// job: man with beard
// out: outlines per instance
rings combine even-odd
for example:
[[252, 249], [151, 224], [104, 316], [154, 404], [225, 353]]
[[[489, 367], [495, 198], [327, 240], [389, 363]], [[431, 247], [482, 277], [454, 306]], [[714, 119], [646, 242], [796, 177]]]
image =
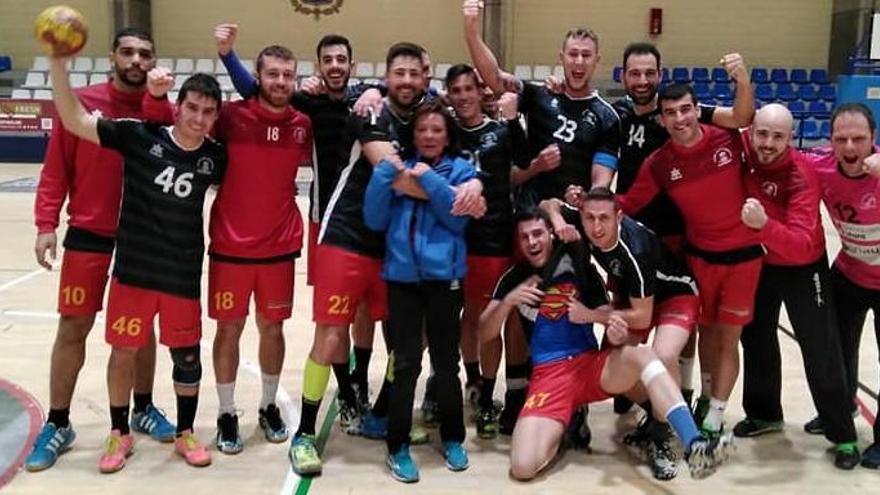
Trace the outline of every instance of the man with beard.
[[853, 469], [859, 462], [856, 432], [850, 412], [851, 402], [846, 383], [839, 336], [832, 301], [830, 275], [819, 209], [820, 187], [810, 166], [799, 152], [789, 147], [794, 119], [783, 105], [771, 104], [759, 109], [749, 132], [745, 134], [749, 171], [744, 178], [748, 197], [742, 209], [742, 222], [759, 232], [767, 250], [757, 290], [754, 320], [744, 327], [742, 337], [744, 367], [743, 404], [747, 417], [732, 429], [737, 437], [750, 437], [781, 430], [784, 426], [781, 399], [781, 360], [777, 329], [781, 304], [784, 302], [801, 350], [808, 384], [828, 439], [836, 445], [835, 465], [842, 469]]
[[[857, 392], [859, 351], [863, 327], [868, 309], [874, 312], [874, 333], [880, 337], [880, 319], [876, 318], [880, 310], [880, 264], [877, 253], [880, 249], [880, 212], [877, 205], [880, 188], [880, 150], [876, 145], [876, 122], [870, 110], [862, 104], [850, 103], [838, 106], [831, 117], [831, 151], [821, 150], [811, 159], [820, 184], [821, 196], [840, 238], [842, 247], [831, 269], [831, 279], [847, 381], [847, 405], [851, 405]], [[875, 422], [873, 428], [873, 444], [862, 453], [862, 467], [880, 469], [880, 422]], [[825, 424], [821, 415], [804, 426], [809, 433], [820, 433], [831, 426]]]
[[[597, 35], [591, 29], [580, 28], [569, 31], [565, 36], [559, 56], [564, 72], [564, 94], [556, 95], [545, 87], [519, 82], [519, 109], [526, 116], [528, 133], [528, 156], [531, 160], [526, 171], [517, 206], [536, 206], [541, 200], [553, 197], [562, 198], [568, 186], [577, 185], [586, 190], [593, 186], [610, 184], [617, 166], [620, 136], [619, 118], [613, 108], [591, 87], [590, 80], [600, 59]], [[480, 12], [483, 4], [480, 0], [465, 0], [463, 7], [467, 45], [474, 64], [484, 81], [497, 94], [503, 93], [505, 86], [497, 61], [481, 36]]]
[[[86, 339], [94, 323], [96, 313], [102, 309], [102, 302], [114, 245], [122, 191], [122, 158], [119, 153], [81, 139], [69, 133], [57, 119], [54, 124], [37, 190], [35, 205], [35, 221], [38, 231], [35, 248], [37, 262], [47, 269], [52, 269], [47, 254], [56, 259], [57, 241], [55, 231], [58, 225], [60, 211], [66, 199], [69, 226], [65, 240], [58, 298], [59, 323], [50, 364], [50, 407], [47, 420], [25, 462], [26, 470], [37, 471], [51, 467], [59, 455], [70, 448], [76, 436], [69, 419], [70, 405], [79, 372], [84, 362]], [[153, 41], [147, 32], [127, 27], [115, 35], [109, 57], [113, 68], [112, 81], [87, 87], [76, 91], [80, 101], [91, 113], [109, 118], [140, 117], [147, 72], [156, 64]], [[152, 403], [152, 394], [156, 346], [152, 337], [138, 354], [134, 385], [134, 413], [131, 420], [132, 428], [162, 442], [174, 441], [175, 428]]]

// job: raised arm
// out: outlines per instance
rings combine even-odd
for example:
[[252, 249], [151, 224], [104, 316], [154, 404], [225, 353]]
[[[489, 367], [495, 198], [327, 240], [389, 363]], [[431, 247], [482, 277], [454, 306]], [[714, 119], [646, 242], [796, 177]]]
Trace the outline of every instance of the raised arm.
[[240, 61], [233, 49], [239, 28], [237, 24], [222, 23], [217, 25], [214, 30], [215, 42], [222, 62], [226, 68], [237, 92], [245, 99], [257, 94], [258, 89], [257, 80]]
[[73, 92], [68, 79], [68, 72], [66, 68], [67, 58], [50, 58], [50, 74], [53, 90], [53, 98], [57, 112], [65, 128], [73, 134], [85, 140], [95, 143], [100, 144], [97, 128], [98, 117], [87, 112]]
[[463, 6], [464, 27], [467, 46], [474, 65], [485, 83], [497, 94], [501, 94], [506, 90], [499, 64], [491, 50], [482, 38], [482, 31], [481, 13], [484, 3], [480, 0], [465, 0]]
[[755, 113], [755, 102], [754, 91], [752, 87], [749, 74], [740, 53], [732, 53], [722, 56], [721, 63], [730, 77], [736, 83], [734, 107], [717, 107], [712, 116], [712, 123], [721, 127], [736, 129], [750, 126]]

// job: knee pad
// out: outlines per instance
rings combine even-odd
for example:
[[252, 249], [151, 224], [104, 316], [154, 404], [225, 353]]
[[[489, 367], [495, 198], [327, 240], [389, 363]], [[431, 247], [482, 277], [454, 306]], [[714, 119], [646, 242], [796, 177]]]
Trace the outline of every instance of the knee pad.
[[667, 372], [666, 368], [659, 359], [654, 359], [645, 366], [642, 371], [640, 377], [641, 381], [644, 385], [646, 387], [657, 377]]
[[170, 349], [173, 366], [172, 378], [174, 382], [183, 385], [194, 386], [199, 384], [202, 376], [202, 367], [200, 361], [200, 345], [190, 347], [176, 348]]

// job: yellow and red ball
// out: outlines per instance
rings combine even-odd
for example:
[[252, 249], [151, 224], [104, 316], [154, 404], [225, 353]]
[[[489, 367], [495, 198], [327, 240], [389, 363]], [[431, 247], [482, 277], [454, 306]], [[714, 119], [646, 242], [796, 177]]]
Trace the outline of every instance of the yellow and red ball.
[[88, 36], [88, 30], [83, 15], [71, 7], [61, 5], [47, 8], [37, 16], [34, 26], [34, 33], [37, 40], [48, 54], [55, 57], [62, 57], [71, 56], [79, 52], [86, 43]]

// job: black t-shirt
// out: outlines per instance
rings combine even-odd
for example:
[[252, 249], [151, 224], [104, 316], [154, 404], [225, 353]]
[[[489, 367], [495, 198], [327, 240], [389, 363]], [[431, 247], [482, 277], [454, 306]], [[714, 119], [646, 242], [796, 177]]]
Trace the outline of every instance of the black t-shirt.
[[121, 283], [189, 298], [198, 298], [204, 249], [203, 226], [203, 209], [205, 193], [210, 185], [220, 183], [227, 164], [226, 150], [221, 144], [207, 137], [196, 150], [183, 150], [171, 138], [171, 129], [130, 119], [108, 120], [99, 118], [97, 128], [101, 145], [118, 151], [124, 156], [124, 187], [116, 243], [116, 256], [113, 273]]
[[591, 169], [598, 153], [602, 153], [611, 169], [615, 169], [620, 145], [620, 120], [612, 106], [595, 92], [586, 98], [572, 98], [566, 95], [552, 93], [544, 87], [531, 84], [524, 84], [520, 99], [520, 111], [526, 116], [528, 137], [528, 156], [530, 160], [537, 156], [544, 148], [555, 143], [560, 147], [561, 163], [559, 167], [551, 171], [538, 174], [521, 187], [520, 205], [536, 204], [541, 200], [553, 197], [562, 198], [567, 187], [572, 184], [579, 185], [588, 190], [591, 185]]

